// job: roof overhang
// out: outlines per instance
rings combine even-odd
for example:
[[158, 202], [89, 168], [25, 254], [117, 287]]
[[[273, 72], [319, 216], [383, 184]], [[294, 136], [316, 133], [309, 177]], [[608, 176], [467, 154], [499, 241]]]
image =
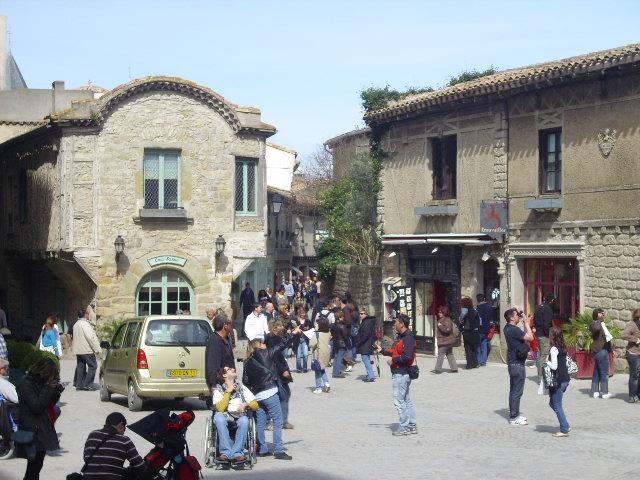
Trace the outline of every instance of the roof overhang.
[[386, 246], [399, 245], [443, 244], [468, 245], [486, 245], [498, 243], [498, 241], [483, 233], [471, 233], [467, 234], [449, 233], [440, 233], [438, 234], [388, 234], [382, 236], [382, 244]]

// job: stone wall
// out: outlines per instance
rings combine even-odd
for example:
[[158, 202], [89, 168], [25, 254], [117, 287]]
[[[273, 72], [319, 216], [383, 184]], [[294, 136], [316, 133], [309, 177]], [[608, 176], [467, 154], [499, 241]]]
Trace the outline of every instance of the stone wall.
[[336, 272], [336, 276], [333, 290], [341, 293], [350, 292], [353, 298], [360, 308], [370, 306], [374, 307], [378, 321], [382, 322], [382, 289], [381, 285], [382, 279], [382, 272], [381, 267], [377, 266], [359, 265], [338, 265]]

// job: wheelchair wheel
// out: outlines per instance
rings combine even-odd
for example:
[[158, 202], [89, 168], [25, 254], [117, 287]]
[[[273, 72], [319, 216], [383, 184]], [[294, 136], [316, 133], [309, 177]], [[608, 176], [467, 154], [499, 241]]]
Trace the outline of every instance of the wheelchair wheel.
[[13, 441], [4, 438], [0, 435], [0, 460], [4, 460], [12, 458], [14, 454], [14, 445]]
[[256, 425], [256, 420], [254, 416], [250, 416], [250, 423], [247, 438], [247, 445], [249, 465], [251, 469], [257, 462], [257, 448]]
[[212, 468], [216, 465], [215, 461], [216, 453], [216, 441], [215, 443], [216, 434], [214, 426], [213, 414], [209, 414], [205, 430], [204, 462], [204, 466], [208, 468]]

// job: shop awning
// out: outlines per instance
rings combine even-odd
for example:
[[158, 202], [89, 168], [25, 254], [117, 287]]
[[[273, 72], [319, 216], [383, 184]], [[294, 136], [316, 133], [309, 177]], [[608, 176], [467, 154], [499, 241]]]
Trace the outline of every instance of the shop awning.
[[294, 271], [297, 275], [302, 276], [304, 275], [302, 271], [296, 267], [292, 265], [291, 270]]
[[402, 279], [401, 277], [395, 277], [391, 276], [383, 279], [381, 283], [384, 285], [389, 285], [394, 286], [392, 285], [400, 284]]
[[457, 234], [459, 233], [439, 233], [437, 234], [388, 234], [382, 236], [382, 244], [391, 246], [394, 245], [407, 245], [432, 244], [446, 244], [469, 245], [486, 245], [496, 243], [498, 241], [483, 233]]
[[309, 271], [310, 269], [312, 273], [313, 272], [316, 276], [318, 273], [318, 272], [315, 268], [309, 267]]

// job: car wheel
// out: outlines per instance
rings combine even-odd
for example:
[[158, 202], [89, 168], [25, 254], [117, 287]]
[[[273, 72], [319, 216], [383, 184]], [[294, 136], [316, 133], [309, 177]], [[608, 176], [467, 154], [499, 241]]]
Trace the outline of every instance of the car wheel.
[[133, 382], [134, 381], [129, 381], [128, 388], [128, 393], [127, 397], [128, 401], [128, 406], [129, 410], [134, 412], [142, 410], [143, 399], [137, 395]]
[[100, 400], [103, 402], [109, 402], [111, 399], [111, 393], [107, 388], [106, 384], [104, 380], [104, 377], [100, 377]]

